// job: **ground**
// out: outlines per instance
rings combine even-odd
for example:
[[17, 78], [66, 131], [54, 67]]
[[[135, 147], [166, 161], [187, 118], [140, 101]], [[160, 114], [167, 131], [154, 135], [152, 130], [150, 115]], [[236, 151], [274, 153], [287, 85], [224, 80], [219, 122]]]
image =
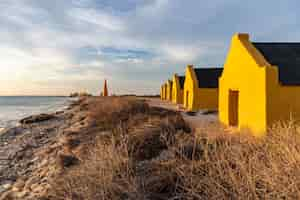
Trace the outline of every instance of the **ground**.
[[114, 199], [119, 200], [216, 199], [300, 199], [300, 193], [300, 152], [299, 148], [300, 140], [300, 126], [294, 121], [282, 123], [270, 130], [265, 138], [258, 139], [244, 133], [234, 134], [228, 134], [218, 122], [216, 112], [204, 111], [196, 113], [185, 112], [182, 108], [170, 103], [154, 98], [114, 97], [87, 97], [75, 102], [65, 111], [48, 115], [41, 115], [28, 118], [18, 127], [11, 129], [0, 135], [0, 200], [81, 200]]
[[[216, 111], [202, 110], [197, 111], [199, 112], [191, 113], [187, 112], [182, 105], [178, 105], [168, 101], [164, 101], [158, 98], [145, 98], [146, 102], [152, 107], [158, 107], [163, 108], [168, 110], [172, 110], [180, 112], [181, 115], [187, 124], [196, 132], [201, 133], [204, 128], [205, 130], [208, 126], [211, 127], [217, 127], [221, 128], [221, 126], [218, 121], [218, 114]], [[229, 130], [228, 129], [224, 129], [224, 132]], [[211, 134], [210, 136], [216, 136], [212, 134]]]
[[170, 110], [179, 111], [181, 114], [183, 118], [191, 127], [196, 129], [201, 127], [202, 129], [203, 125], [209, 124], [211, 123], [216, 124], [218, 123], [218, 119], [217, 112], [213, 111], [212, 110], [210, 114], [208, 110], [203, 110], [192, 114], [188, 114], [188, 113], [184, 108], [182, 105], [177, 105], [171, 102], [167, 101], [163, 101], [158, 98], [150, 98], [146, 99], [147, 103], [152, 107], [158, 107]]

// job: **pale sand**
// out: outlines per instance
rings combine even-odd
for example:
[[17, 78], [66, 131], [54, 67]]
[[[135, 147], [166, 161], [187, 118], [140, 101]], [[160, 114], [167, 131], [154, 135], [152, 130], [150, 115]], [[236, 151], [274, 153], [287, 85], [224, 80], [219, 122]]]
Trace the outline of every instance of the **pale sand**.
[[181, 112], [182, 115], [184, 119], [191, 127], [196, 129], [205, 127], [206, 126], [209, 124], [218, 124], [218, 115], [217, 113], [209, 114], [201, 114], [204, 112], [200, 110], [200, 111], [197, 112], [195, 116], [188, 115], [182, 105], [177, 105], [168, 101], [164, 101], [159, 99], [160, 98], [144, 98], [148, 103], [151, 106], [155, 107], [159, 107], [167, 109]]

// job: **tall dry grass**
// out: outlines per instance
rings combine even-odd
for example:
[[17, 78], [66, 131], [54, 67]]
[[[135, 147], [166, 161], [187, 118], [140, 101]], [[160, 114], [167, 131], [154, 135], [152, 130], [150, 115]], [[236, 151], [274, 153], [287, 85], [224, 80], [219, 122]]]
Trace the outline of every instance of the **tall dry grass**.
[[[191, 133], [178, 113], [155, 108], [150, 108], [143, 102], [132, 99], [115, 98], [103, 103], [102, 108], [91, 106], [95, 108], [90, 116], [97, 118], [97, 126], [101, 126], [106, 123], [110, 125], [104, 128], [112, 133], [103, 135], [99, 132], [94, 138], [94, 142], [84, 147], [88, 151], [80, 158], [81, 164], [63, 173], [53, 181], [53, 190], [49, 198], [54, 199], [141, 199], [274, 199], [300, 199], [300, 126], [295, 122], [279, 123], [272, 127], [266, 137], [258, 139], [242, 133], [234, 135], [225, 134], [221, 127], [209, 126], [201, 129], [200, 133], [195, 132]], [[151, 128], [147, 127], [151, 123]]]
[[75, 200], [114, 199], [121, 199], [127, 196], [131, 199], [139, 199], [137, 191], [137, 187], [134, 178], [131, 165], [130, 167], [128, 154], [126, 152], [126, 145], [117, 145], [113, 142], [109, 144], [105, 144], [101, 142], [97, 142], [94, 146], [89, 148], [89, 151], [81, 165], [64, 172], [61, 176], [54, 180], [52, 184], [53, 190], [49, 197], [51, 199], [59, 199], [63, 200], [66, 199]]
[[183, 141], [183, 146], [188, 145], [193, 146], [194, 154], [202, 155], [199, 158], [185, 159], [185, 156], [176, 160], [176, 167], [171, 167], [180, 178], [180, 195], [187, 199], [287, 199], [299, 199], [300, 193], [300, 145], [300, 135], [298, 125], [291, 122], [279, 124], [273, 127], [265, 138], [259, 139], [242, 134], [233, 136], [223, 135], [220, 132], [220, 136], [212, 139], [202, 138], [195, 139], [188, 144]]

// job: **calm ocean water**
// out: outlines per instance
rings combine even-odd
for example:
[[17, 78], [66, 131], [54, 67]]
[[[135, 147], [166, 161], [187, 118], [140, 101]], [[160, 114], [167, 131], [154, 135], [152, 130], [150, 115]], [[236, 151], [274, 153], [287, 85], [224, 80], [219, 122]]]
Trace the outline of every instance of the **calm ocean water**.
[[18, 121], [23, 118], [32, 115], [36, 114], [53, 112], [61, 110], [68, 106], [72, 98], [62, 97], [6, 97], [0, 97], [0, 129], [11, 127], [17, 125]]

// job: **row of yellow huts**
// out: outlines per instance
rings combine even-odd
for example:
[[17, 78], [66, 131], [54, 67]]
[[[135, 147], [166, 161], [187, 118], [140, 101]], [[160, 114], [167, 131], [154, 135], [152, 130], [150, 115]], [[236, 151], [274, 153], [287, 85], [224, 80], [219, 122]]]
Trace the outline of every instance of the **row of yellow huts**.
[[283, 121], [300, 118], [300, 43], [284, 42], [250, 42], [248, 34], [237, 34], [233, 36], [230, 48], [223, 68], [195, 68], [191, 65], [187, 66], [185, 76], [178, 76], [176, 73], [171, 80], [169, 80], [161, 86], [161, 99], [168, 100], [176, 104], [182, 104], [188, 110], [195, 111], [203, 109], [217, 109], [219, 112], [219, 121], [225, 125], [237, 127], [240, 129], [250, 129], [254, 135], [259, 136], [265, 133], [274, 122]]

